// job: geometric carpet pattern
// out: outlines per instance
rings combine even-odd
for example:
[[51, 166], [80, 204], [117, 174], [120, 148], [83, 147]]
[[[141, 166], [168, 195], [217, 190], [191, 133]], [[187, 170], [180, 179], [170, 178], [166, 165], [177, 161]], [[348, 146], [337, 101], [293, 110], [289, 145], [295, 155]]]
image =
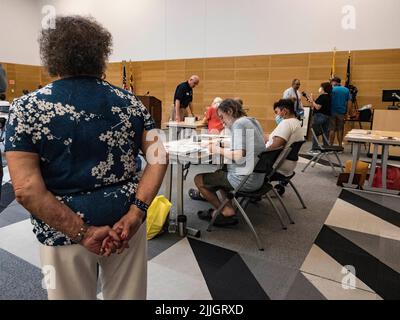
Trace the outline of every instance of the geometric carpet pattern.
[[367, 300], [400, 300], [400, 212], [386, 207], [359, 195], [355, 192], [343, 190], [331, 212], [301, 268], [298, 276], [287, 299], [318, 299], [322, 298], [340, 300], [358, 299]]
[[[354, 192], [344, 190], [338, 198], [318, 235], [318, 231], [326, 215], [315, 232], [315, 240], [309, 252], [313, 237], [303, 254], [299, 267], [295, 268], [259, 257], [253, 254], [254, 246], [253, 239], [249, 238], [249, 250], [238, 252], [208, 242], [205, 234], [204, 241], [181, 237], [166, 233], [148, 243], [148, 283], [147, 298], [153, 300], [267, 300], [271, 299], [308, 300], [360, 300], [400, 299], [400, 212], [400, 200], [391, 197], [389, 204], [376, 199], [371, 200]], [[7, 299], [42, 300], [47, 299], [46, 292], [42, 288], [42, 280], [37, 241], [33, 234], [28, 212], [16, 202], [6, 167], [5, 166], [0, 210], [0, 300]], [[272, 231], [283, 237], [285, 233], [272, 227]], [[214, 235], [221, 235], [222, 231]]]

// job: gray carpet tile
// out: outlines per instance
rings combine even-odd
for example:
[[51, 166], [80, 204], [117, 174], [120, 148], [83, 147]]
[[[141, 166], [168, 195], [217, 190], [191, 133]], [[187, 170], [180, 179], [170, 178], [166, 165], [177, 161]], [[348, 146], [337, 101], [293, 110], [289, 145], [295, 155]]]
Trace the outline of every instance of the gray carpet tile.
[[400, 213], [400, 197], [395, 197], [387, 196], [379, 194], [365, 192], [361, 192], [356, 190], [348, 190], [351, 192], [359, 196], [374, 202], [380, 205], [388, 208], [391, 209]]
[[0, 228], [6, 226], [10, 224], [16, 223], [24, 220], [30, 218], [30, 213], [29, 215], [28, 211], [15, 201], [12, 201], [4, 210], [0, 212]]
[[[208, 223], [197, 218], [197, 211], [211, 208], [208, 203], [191, 200], [187, 193], [190, 188], [194, 187], [193, 177], [198, 173], [215, 171], [216, 167], [208, 166], [191, 166], [184, 188], [184, 201], [185, 213], [188, 217], [188, 226], [200, 229], [202, 233], [201, 241], [231, 250], [239, 255], [267, 295], [273, 299], [324, 299], [323, 295], [298, 271], [324, 224], [341, 191], [336, 185], [336, 179], [332, 174], [329, 168], [323, 167], [311, 169], [304, 174], [300, 172], [305, 164], [298, 164], [297, 174], [293, 181], [306, 202], [307, 209], [303, 210], [299, 201], [289, 186], [283, 198], [295, 221], [296, 225], [288, 225], [288, 230], [282, 230], [279, 221], [269, 203], [264, 201], [250, 206], [246, 210], [258, 233], [265, 248], [264, 252], [259, 251], [248, 227], [242, 218], [237, 226], [226, 228], [216, 228], [211, 232], [206, 231]], [[41, 287], [41, 280], [42, 276], [39, 269], [5, 251], [0, 249], [0, 299], [46, 299], [46, 293]], [[0, 211], [0, 228], [25, 219], [30, 216], [20, 205], [13, 201], [11, 190], [7, 185], [7, 199]], [[152, 259], [172, 246], [180, 240], [179, 236], [165, 232], [149, 242], [148, 259]], [[362, 196], [381, 205], [398, 211], [397, 201], [381, 196], [362, 194]], [[379, 241], [379, 250], [374, 243], [373, 248], [380, 251], [386, 258], [396, 254], [397, 247]], [[345, 146], [346, 152], [339, 157], [344, 161], [352, 158], [349, 152], [351, 146]], [[172, 199], [173, 205], [172, 212], [176, 212], [176, 185], [174, 185]], [[309, 142], [303, 147], [302, 152], [306, 152], [311, 147]], [[164, 185], [158, 194], [164, 194]], [[396, 259], [392, 259], [390, 263], [397, 263]]]
[[377, 258], [382, 262], [396, 271], [400, 274], [400, 255], [398, 254], [400, 251], [400, 241], [393, 240], [351, 230], [347, 230], [342, 228], [334, 227], [330, 227], [335, 231], [347, 239], [373, 256]]
[[[247, 253], [262, 259], [266, 257], [271, 261], [292, 268], [299, 268], [307, 255], [315, 239], [322, 227], [341, 190], [335, 183], [335, 179], [329, 171], [322, 174], [316, 170], [304, 174], [299, 172], [293, 181], [303, 197], [308, 209], [304, 210], [293, 191], [289, 186], [283, 200], [291, 212], [296, 223], [295, 225], [290, 225], [287, 231], [282, 230], [279, 221], [269, 203], [264, 201], [248, 207], [247, 212], [254, 226], [259, 234], [266, 251], [262, 253], [258, 251], [252, 235], [248, 227], [241, 218], [238, 226], [227, 228], [215, 228], [211, 233], [206, 231], [208, 223], [197, 218], [197, 211], [210, 208], [210, 205], [204, 202], [191, 200], [187, 193], [188, 188], [194, 187], [193, 178], [198, 173], [211, 171], [215, 168], [207, 166], [192, 166], [185, 185], [184, 202], [185, 213], [188, 217], [188, 225], [202, 231], [202, 240], [220, 246], [230, 249], [239, 253]], [[174, 189], [172, 198], [174, 203], [176, 198]], [[163, 194], [164, 188], [159, 193]], [[173, 207], [173, 211], [177, 210]]]
[[155, 238], [149, 241], [148, 244], [148, 260], [150, 260], [154, 258], [175, 244], [182, 239], [178, 235], [174, 234], [169, 234], [168, 232], [164, 232]]
[[296, 277], [294, 282], [285, 298], [287, 300], [327, 300], [322, 293], [299, 271]]
[[42, 274], [40, 269], [13, 255], [5, 251], [0, 249], [0, 300], [46, 300], [47, 296], [46, 291], [42, 289]]
[[293, 284], [298, 272], [298, 269], [289, 268], [283, 265], [272, 262], [267, 259], [262, 259], [257, 257], [242, 253], [240, 255], [250, 270], [254, 275], [257, 280], [269, 297], [273, 300], [281, 300], [285, 298]]

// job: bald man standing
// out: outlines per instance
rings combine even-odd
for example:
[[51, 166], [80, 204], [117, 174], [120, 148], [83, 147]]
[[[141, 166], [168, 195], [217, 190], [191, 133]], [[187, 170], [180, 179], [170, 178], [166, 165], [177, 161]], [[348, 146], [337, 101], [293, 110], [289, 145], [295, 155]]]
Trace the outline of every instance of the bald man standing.
[[189, 116], [188, 109], [189, 109], [192, 116], [194, 117], [193, 109], [192, 105], [193, 97], [193, 89], [199, 84], [200, 80], [197, 75], [192, 75], [189, 80], [178, 85], [175, 92], [174, 99], [174, 104], [171, 109], [170, 120], [178, 122], [184, 121], [184, 118]]

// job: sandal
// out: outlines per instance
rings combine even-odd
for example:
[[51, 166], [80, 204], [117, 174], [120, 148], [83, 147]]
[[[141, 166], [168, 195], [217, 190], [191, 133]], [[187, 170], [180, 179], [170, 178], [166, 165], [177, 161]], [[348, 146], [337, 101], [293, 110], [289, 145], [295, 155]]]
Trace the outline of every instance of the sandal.
[[239, 222], [236, 216], [226, 217], [221, 214], [219, 215], [218, 215], [213, 225], [217, 227], [222, 227], [234, 226], [238, 224]]
[[[239, 222], [236, 216], [228, 217], [226, 217], [221, 214], [219, 214], [216, 219], [214, 223], [214, 226], [221, 227], [233, 226], [238, 224]], [[199, 218], [203, 220], [211, 221], [212, 217], [213, 214], [215, 210], [211, 208], [207, 211], [200, 211], [197, 213]]]
[[189, 192], [189, 196], [192, 200], [199, 201], [207, 201], [206, 199], [202, 197], [201, 192], [200, 194], [199, 190], [195, 189], [190, 189]]

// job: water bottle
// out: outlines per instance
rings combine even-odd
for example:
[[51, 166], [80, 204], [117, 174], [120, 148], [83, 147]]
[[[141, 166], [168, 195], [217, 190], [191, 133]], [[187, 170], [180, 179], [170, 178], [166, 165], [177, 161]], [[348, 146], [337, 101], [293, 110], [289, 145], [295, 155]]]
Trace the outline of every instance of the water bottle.
[[177, 229], [177, 227], [176, 214], [171, 211], [169, 214], [168, 227], [168, 232], [172, 234], [172, 233], [176, 233]]

